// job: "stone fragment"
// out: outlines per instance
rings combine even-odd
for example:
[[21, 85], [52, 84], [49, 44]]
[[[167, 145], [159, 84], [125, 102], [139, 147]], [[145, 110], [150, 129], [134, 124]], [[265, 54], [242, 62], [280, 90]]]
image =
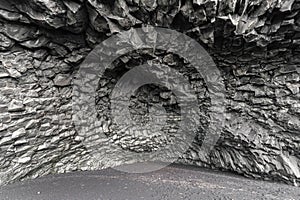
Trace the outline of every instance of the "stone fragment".
[[40, 127], [40, 131], [50, 130], [49, 129], [51, 128], [51, 124], [49, 123], [44, 123], [46, 124], [42, 124]]
[[295, 0], [281, 0], [281, 3], [277, 6], [280, 7], [280, 11], [282, 12], [291, 11], [292, 6]]
[[54, 79], [54, 85], [59, 86], [67, 86], [71, 84], [72, 77], [71, 79], [70, 75], [66, 74], [58, 74]]
[[290, 93], [288, 90], [280, 89], [275, 89], [275, 94], [277, 98], [288, 96]]
[[11, 143], [11, 141], [12, 141], [10, 137], [4, 137], [0, 139], [0, 144], [1, 146], [4, 145]]
[[66, 62], [68, 63], [77, 64], [81, 62], [84, 58], [84, 56], [79, 54], [80, 55], [73, 55], [70, 57], [65, 59]]
[[75, 141], [80, 142], [84, 140], [84, 137], [80, 136], [76, 136], [74, 139]]
[[21, 128], [13, 132], [11, 138], [14, 139], [15, 139], [25, 136], [26, 132], [24, 128]]
[[25, 129], [27, 130], [35, 127], [36, 126], [38, 121], [36, 120], [31, 120], [25, 125]]
[[6, 23], [3, 29], [4, 29], [3, 32], [10, 38], [19, 42], [21, 42], [32, 39], [38, 36], [39, 34], [39, 33], [38, 29], [31, 26], [27, 26], [22, 24]]
[[22, 74], [20, 72], [15, 69], [11, 68], [7, 68], [8, 73], [9, 71], [10, 76], [14, 78], [18, 78], [22, 76]]
[[10, 77], [10, 74], [6, 72], [0, 72], [0, 78], [5, 78]]
[[50, 145], [49, 143], [43, 143], [45, 144], [40, 145], [37, 150], [39, 151], [48, 149]]
[[8, 107], [8, 111], [10, 112], [23, 111], [25, 110], [24, 103], [23, 105], [22, 101], [17, 100], [13, 100], [9, 103]]
[[0, 50], [7, 50], [11, 48], [14, 44], [14, 41], [4, 35], [0, 33]]
[[14, 146], [24, 145], [28, 143], [28, 140], [24, 138], [25, 139], [19, 139], [14, 142]]
[[33, 58], [35, 58], [39, 60], [44, 60], [47, 56], [47, 51], [43, 49], [39, 49], [41, 50], [36, 50], [33, 54]]
[[31, 157], [21, 157], [16, 161], [19, 163], [24, 164], [28, 163], [31, 159]]
[[286, 83], [288, 84], [286, 84], [288, 89], [293, 93], [291, 94], [298, 94], [300, 89], [300, 85], [296, 84]]
[[286, 170], [291, 174], [295, 176], [296, 178], [300, 178], [300, 171], [298, 165], [298, 159], [294, 156], [287, 156], [283, 154], [281, 154], [279, 158], [279, 159], [283, 165]]
[[3, 2], [1, 2], [0, 9], [0, 17], [9, 21], [15, 21], [19, 22], [26, 23], [28, 24], [29, 22], [28, 18], [23, 15], [17, 12], [19, 11], [13, 7], [12, 4], [14, 2], [10, 1], [6, 1], [5, 3]]

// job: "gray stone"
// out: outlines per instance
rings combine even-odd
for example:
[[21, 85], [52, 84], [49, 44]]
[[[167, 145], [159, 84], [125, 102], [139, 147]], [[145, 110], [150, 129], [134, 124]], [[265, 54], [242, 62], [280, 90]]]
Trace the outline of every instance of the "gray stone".
[[16, 139], [22, 137], [26, 135], [26, 132], [24, 128], [21, 128], [13, 132], [11, 137], [13, 138], [11, 139]]
[[16, 161], [19, 163], [23, 164], [28, 163], [31, 159], [31, 157], [21, 157]]
[[298, 84], [292, 84], [288, 83], [286, 84], [288, 89], [293, 93], [291, 94], [298, 94], [300, 89], [300, 85]]
[[12, 140], [11, 139], [10, 137], [2, 137], [0, 140], [0, 145], [3, 145], [10, 144]]
[[24, 111], [25, 109], [23, 102], [18, 100], [13, 100], [9, 103], [8, 107], [8, 111], [12, 112], [19, 111]]
[[37, 147], [39, 148], [37, 150], [39, 151], [48, 149], [50, 145], [49, 143], [45, 143], [43, 144]]
[[0, 50], [7, 50], [9, 49], [15, 44], [13, 40], [10, 39], [4, 35], [0, 33]]
[[5, 72], [0, 72], [0, 78], [5, 78], [10, 77], [10, 74]]
[[7, 70], [11, 77], [16, 78], [18, 78], [22, 76], [22, 75], [18, 70], [11, 68], [7, 68]]
[[24, 138], [23, 139], [19, 139], [14, 142], [14, 146], [24, 145], [28, 144], [28, 140]]
[[69, 76], [71, 75], [63, 74], [58, 74], [54, 79], [54, 85], [59, 86], [67, 86], [71, 84], [72, 77]]
[[26, 124], [25, 128], [26, 130], [31, 129], [37, 126], [38, 121], [36, 120], [31, 120]]

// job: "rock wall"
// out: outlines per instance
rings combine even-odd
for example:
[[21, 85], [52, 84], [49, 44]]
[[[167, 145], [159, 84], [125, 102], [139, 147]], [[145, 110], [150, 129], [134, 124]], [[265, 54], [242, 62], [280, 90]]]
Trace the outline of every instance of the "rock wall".
[[[283, 181], [296, 185], [300, 182], [300, 42], [300, 0], [231, 0], [227, 1], [209, 0], [171, 0], [150, 0], [146, 1], [130, 0], [76, 0], [50, 1], [38, 0], [10, 1], [0, 0], [0, 161], [0, 184], [41, 176], [51, 173], [61, 173], [76, 170], [100, 169], [122, 162], [122, 156], [112, 154], [113, 159], [100, 161], [97, 167], [89, 162], [90, 152], [81, 142], [85, 139], [78, 134], [72, 121], [72, 81], [81, 63], [89, 52], [98, 44], [113, 34], [146, 24], [174, 29], [184, 33], [201, 43], [211, 55], [222, 73], [226, 88], [226, 123], [218, 144], [209, 156], [203, 157], [199, 149], [201, 142], [201, 132], [188, 152], [180, 158], [178, 162], [232, 171], [251, 177]], [[124, 66], [134, 66], [147, 60], [153, 60], [185, 70], [184, 62], [174, 55], [170, 55], [165, 52], [159, 52], [150, 58], [147, 51], [133, 53], [115, 64], [114, 68], [99, 82], [98, 106], [100, 117], [108, 116], [109, 104], [106, 97], [115, 82], [108, 77], [118, 78], [126, 71]], [[147, 85], [138, 96], [142, 97], [150, 92], [168, 105], [172, 105], [172, 94], [164, 88], [152, 88]], [[199, 87], [200, 106], [204, 111], [209, 105], [209, 98], [205, 94], [205, 85], [200, 76], [191, 83]], [[136, 151], [144, 151], [157, 145], [142, 145], [142, 140], [133, 145], [132, 137], [123, 146]], [[105, 154], [110, 154], [109, 149], [95, 138], [98, 149]], [[114, 129], [108, 128], [109, 124], [103, 126], [108, 136], [118, 140], [112, 134]], [[145, 109], [133, 105], [133, 111], [143, 116]], [[194, 72], [186, 71], [188, 76], [193, 76]], [[170, 110], [176, 112], [177, 108], [175, 104]], [[209, 124], [209, 119], [204, 117], [204, 122]], [[201, 130], [205, 132], [205, 124]]]

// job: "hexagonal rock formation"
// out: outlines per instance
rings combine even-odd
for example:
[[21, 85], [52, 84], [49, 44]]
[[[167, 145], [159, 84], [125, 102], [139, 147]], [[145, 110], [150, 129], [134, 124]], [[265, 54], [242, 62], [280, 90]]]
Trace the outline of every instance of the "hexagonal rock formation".
[[[51, 173], [60, 173], [76, 170], [101, 169], [122, 162], [122, 157], [112, 152], [95, 137], [95, 146], [104, 154], [111, 154], [112, 160], [101, 160], [97, 168], [89, 163], [90, 153], [82, 142], [84, 138], [78, 134], [72, 121], [72, 79], [87, 54], [98, 44], [113, 34], [146, 24], [174, 29], [188, 35], [203, 45], [213, 58], [222, 74], [226, 89], [226, 123], [216, 147], [209, 156], [203, 157], [199, 150], [202, 134], [205, 130], [205, 126], [190, 149], [177, 162], [233, 171], [251, 177], [284, 181], [295, 185], [300, 182], [300, 92], [300, 0], [231, 0], [227, 1], [215, 0], [151, 0], [147, 1], [129, 0], [55, 0], [51, 1], [39, 0], [10, 1], [0, 0], [0, 161], [0, 184], [41, 176]], [[154, 60], [185, 69], [184, 63], [174, 55], [169, 55], [165, 52], [158, 52], [151, 58], [147, 52], [137, 52], [119, 59], [115, 64], [116, 68], [107, 73], [108, 80], [104, 78], [99, 82], [98, 107], [100, 117], [108, 116], [109, 106], [107, 96], [115, 82], [112, 77], [117, 79], [126, 71], [124, 66], [133, 66], [145, 59]], [[153, 88], [149, 87], [142, 88], [141, 97], [150, 93], [172, 106], [172, 94], [164, 88]], [[122, 147], [138, 151], [143, 151], [153, 147], [129, 136]], [[199, 87], [199, 99], [202, 99], [200, 107], [204, 110], [209, 106], [209, 99], [205, 94], [205, 85], [200, 77], [194, 79], [195, 86]], [[104, 124], [102, 128], [113, 141], [121, 141], [118, 135], [109, 135], [114, 132], [110, 124]], [[144, 108], [137, 109], [140, 102], [136, 101], [132, 111], [144, 116]], [[202, 117], [205, 123], [209, 123], [209, 118]], [[193, 72], [186, 71], [188, 75], [194, 76]], [[176, 105], [170, 108], [176, 113]], [[136, 64], [132, 59], [138, 59]]]

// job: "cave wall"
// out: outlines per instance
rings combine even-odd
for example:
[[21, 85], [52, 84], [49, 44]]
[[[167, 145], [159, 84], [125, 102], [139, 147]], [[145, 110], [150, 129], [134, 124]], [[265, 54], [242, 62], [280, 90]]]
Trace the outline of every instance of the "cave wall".
[[[203, 45], [213, 58], [222, 74], [226, 89], [226, 124], [217, 145], [209, 156], [203, 157], [199, 149], [199, 144], [197, 139], [185, 155], [180, 158], [177, 162], [232, 171], [251, 177], [283, 181], [296, 185], [300, 182], [300, 92], [300, 0], [274, 0], [270, 1], [258, 0], [241, 1], [193, 0], [179, 1], [151, 0], [147, 1], [127, 0], [104, 1], [90, 0], [68, 0], [47, 2], [42, 0], [7, 1], [1, 0], [0, 5], [0, 168], [0, 184], [41, 176], [51, 173], [62, 173], [75, 170], [87, 170], [104, 168], [122, 162], [122, 157], [110, 152], [105, 145], [95, 139], [96, 143], [103, 154], [111, 154], [112, 160], [101, 160], [97, 166], [90, 163], [90, 152], [81, 142], [85, 139], [78, 134], [72, 121], [72, 81], [82, 61], [95, 46], [113, 34], [134, 27], [140, 27], [144, 24], [170, 28], [185, 33]], [[163, 54], [154, 59], [165, 61], [171, 65], [170, 56]], [[195, 84], [201, 84], [201, 78]], [[116, 78], [121, 75], [115, 72]], [[109, 94], [109, 88], [104, 91]]]

